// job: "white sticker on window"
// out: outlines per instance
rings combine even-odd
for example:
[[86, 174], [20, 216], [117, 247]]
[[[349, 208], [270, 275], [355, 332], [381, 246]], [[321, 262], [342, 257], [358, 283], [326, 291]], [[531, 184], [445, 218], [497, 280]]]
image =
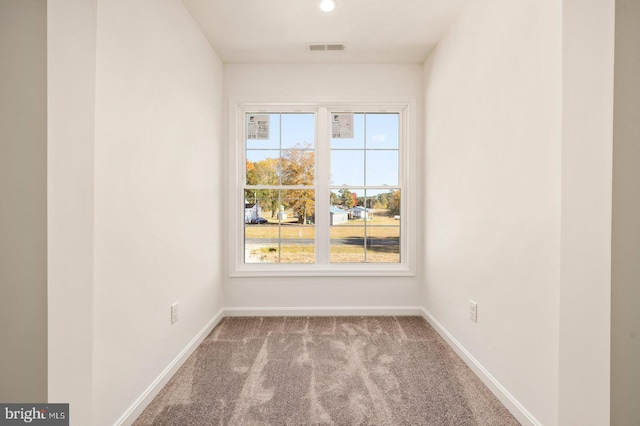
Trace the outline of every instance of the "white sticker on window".
[[256, 140], [269, 140], [269, 115], [250, 115], [248, 118], [248, 124], [247, 139]]
[[353, 126], [354, 118], [354, 113], [333, 113], [332, 116], [332, 138], [353, 138], [354, 136]]

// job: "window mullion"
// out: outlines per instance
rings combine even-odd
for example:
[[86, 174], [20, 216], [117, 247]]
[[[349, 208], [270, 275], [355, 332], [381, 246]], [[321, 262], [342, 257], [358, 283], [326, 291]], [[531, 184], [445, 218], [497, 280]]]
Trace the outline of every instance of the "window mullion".
[[[364, 185], [365, 205], [366, 209], [367, 186], [367, 132], [367, 114], [365, 111], [364, 116], [364, 133], [363, 137], [364, 147]], [[367, 226], [366, 214], [365, 212], [364, 229], [364, 238], [363, 242], [364, 254], [364, 262], [366, 265], [367, 261], [368, 248], [367, 231], [368, 231]]]
[[[282, 221], [280, 213], [280, 206], [283, 204], [282, 199], [282, 191], [280, 188], [278, 191], [278, 229], [278, 263], [282, 263]], [[283, 165], [282, 152], [282, 113], [278, 114], [279, 139], [278, 143], [279, 153], [279, 163], [280, 167], [279, 174], [279, 186], [282, 187], [282, 169]]]
[[330, 173], [330, 143], [329, 116], [327, 108], [323, 107], [318, 109], [316, 120], [316, 194], [316, 264], [325, 265], [329, 263], [330, 230], [329, 229], [329, 211], [330, 199], [329, 195]]

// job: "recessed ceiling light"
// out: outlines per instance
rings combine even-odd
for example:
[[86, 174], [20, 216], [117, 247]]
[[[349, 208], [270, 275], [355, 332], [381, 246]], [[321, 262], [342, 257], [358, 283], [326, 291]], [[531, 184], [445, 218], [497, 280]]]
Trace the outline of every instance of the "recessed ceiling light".
[[322, 11], [326, 12], [330, 12], [334, 10], [336, 6], [336, 1], [334, 0], [321, 0], [319, 6]]

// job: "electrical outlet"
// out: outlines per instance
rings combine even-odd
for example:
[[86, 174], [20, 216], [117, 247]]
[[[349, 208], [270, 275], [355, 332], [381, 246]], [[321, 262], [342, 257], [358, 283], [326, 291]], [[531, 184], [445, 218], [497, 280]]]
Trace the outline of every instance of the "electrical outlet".
[[173, 324], [177, 322], [179, 318], [178, 313], [178, 302], [175, 302], [175, 303], [171, 305], [171, 324]]
[[469, 305], [470, 319], [475, 322], [477, 322], [477, 303], [472, 300], [469, 300]]

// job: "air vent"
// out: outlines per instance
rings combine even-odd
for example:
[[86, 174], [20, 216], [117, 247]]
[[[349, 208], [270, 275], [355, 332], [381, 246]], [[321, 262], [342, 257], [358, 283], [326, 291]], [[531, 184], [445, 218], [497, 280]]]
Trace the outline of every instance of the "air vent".
[[326, 50], [329, 51], [341, 51], [345, 49], [345, 46], [342, 44], [327, 44], [326, 46]]
[[307, 43], [307, 50], [312, 53], [323, 52], [340, 52], [345, 50], [345, 45], [342, 43]]

